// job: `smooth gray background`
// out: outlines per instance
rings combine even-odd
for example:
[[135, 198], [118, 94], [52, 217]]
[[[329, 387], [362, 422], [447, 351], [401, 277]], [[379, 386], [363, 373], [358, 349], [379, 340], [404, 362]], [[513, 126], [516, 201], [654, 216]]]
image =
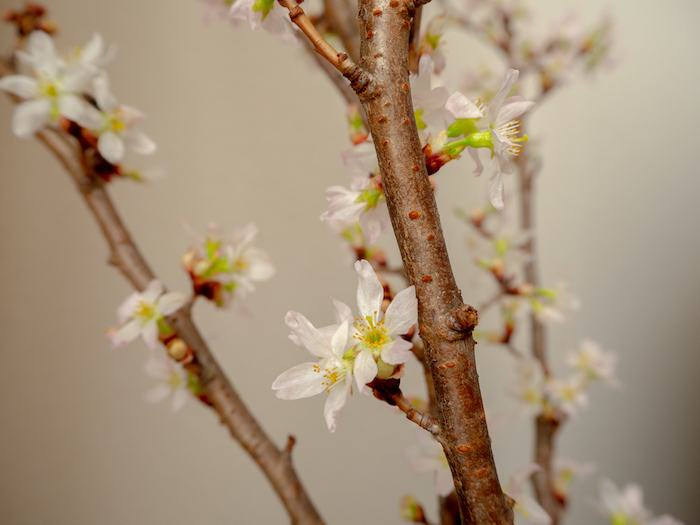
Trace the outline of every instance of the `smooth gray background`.
[[[415, 493], [434, 516], [431, 479], [411, 472], [403, 457], [413, 435], [409, 423], [371, 398], [353, 396], [335, 434], [327, 432], [321, 415], [323, 398], [282, 403], [269, 390], [276, 375], [307, 357], [286, 338], [285, 311], [295, 309], [321, 325], [331, 320], [330, 295], [352, 303], [356, 280], [338, 240], [317, 217], [325, 208], [324, 187], [349, 181], [338, 154], [347, 144], [343, 102], [300, 50], [243, 27], [236, 31], [224, 22], [203, 26], [199, 2], [60, 0], [49, 6], [61, 28], [60, 47], [84, 43], [95, 29], [121, 49], [108, 69], [116, 96], [149, 114], [143, 128], [160, 146], [153, 158], [128, 157], [132, 166], [164, 166], [170, 178], [148, 186], [116, 181], [112, 194], [152, 266], [171, 289], [187, 290], [188, 280], [178, 263], [189, 242], [179, 226], [183, 218], [200, 230], [212, 219], [229, 229], [255, 220], [260, 227], [259, 245], [271, 253], [279, 272], [248, 301], [251, 320], [198, 303], [195, 316], [225, 369], [270, 434], [281, 444], [289, 432], [298, 437], [294, 463], [329, 524], [398, 523], [397, 501], [405, 493]], [[532, 1], [544, 28], [559, 14], [574, 8], [590, 24], [607, 5], [619, 23], [620, 67], [593, 82], [578, 80], [534, 113], [528, 134], [541, 139], [545, 164], [537, 206], [543, 277], [549, 284], [568, 276], [584, 308], [550, 336], [555, 362], [583, 337], [592, 337], [620, 354], [621, 391], [594, 388], [590, 407], [562, 433], [561, 449], [566, 456], [597, 462], [600, 471], [619, 484], [635, 481], [644, 486], [647, 504], [658, 513], [670, 512], [689, 525], [697, 522], [699, 481], [698, 294], [698, 168], [699, 2], [688, 0], [664, 2]], [[152, 383], [141, 370], [147, 348], [140, 342], [112, 352], [102, 333], [116, 323], [115, 308], [131, 290], [108, 264], [106, 247], [70, 180], [40, 144], [15, 138], [10, 132], [11, 104], [0, 100], [0, 234], [2, 238], [0, 324], [0, 522], [10, 524], [92, 524], [285, 523], [287, 519], [264, 478], [209, 411], [192, 401], [175, 417], [165, 404], [147, 407], [141, 399]], [[451, 210], [480, 202], [484, 191], [467, 158], [439, 173], [437, 195], [457, 277], [470, 302], [469, 258], [463, 244], [464, 229]], [[485, 401], [495, 412], [515, 408], [505, 393], [514, 366], [500, 349], [480, 348], [478, 357]], [[502, 481], [529, 459], [532, 442], [529, 424], [491, 428]], [[597, 492], [597, 474], [575, 486], [570, 524], [603, 523], [589, 504]], [[473, 48], [450, 36], [450, 61], [468, 60]], [[421, 394], [416, 366], [409, 368], [406, 391]], [[3, 50], [10, 43], [9, 28], [0, 29]]]

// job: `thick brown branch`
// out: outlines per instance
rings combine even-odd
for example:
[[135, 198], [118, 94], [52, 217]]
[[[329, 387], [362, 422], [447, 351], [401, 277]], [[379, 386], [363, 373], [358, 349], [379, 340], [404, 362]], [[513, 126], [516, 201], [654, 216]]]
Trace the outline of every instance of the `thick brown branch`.
[[361, 62], [376, 81], [378, 96], [364, 102], [379, 162], [387, 203], [409, 282], [415, 286], [419, 302], [419, 325], [436, 391], [440, 432], [455, 483], [463, 524], [512, 524], [512, 511], [505, 501], [496, 471], [486, 424], [475, 364], [474, 343], [469, 324], [469, 316], [452, 273], [435, 201], [427, 173], [415, 122], [410, 92], [408, 64], [408, 41], [414, 5], [410, 0], [360, 0], [361, 37]]

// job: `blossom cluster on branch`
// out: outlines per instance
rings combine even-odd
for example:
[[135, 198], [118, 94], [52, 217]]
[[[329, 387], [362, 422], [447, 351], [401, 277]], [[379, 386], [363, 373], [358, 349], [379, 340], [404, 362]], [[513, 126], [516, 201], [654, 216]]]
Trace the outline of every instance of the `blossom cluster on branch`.
[[[467, 150], [477, 177], [486, 171], [487, 205], [458, 214], [471, 229], [467, 243], [475, 268], [495, 291], [478, 309], [479, 315], [497, 307], [500, 314], [496, 328], [478, 328], [477, 310], [465, 304], [450, 304], [448, 312], [429, 311], [419, 298], [434, 276], [416, 274], [412, 256], [421, 251], [416, 240], [400, 239], [404, 266], [392, 266], [377, 240], [393, 224], [398, 233], [399, 197], [389, 189], [388, 164], [380, 149], [390, 146], [377, 129], [388, 117], [371, 115], [369, 101], [382, 95], [371, 87], [380, 72], [361, 69], [348, 58], [354, 51], [346, 34], [360, 35], [358, 27], [334, 27], [330, 16], [307, 17], [298, 4], [284, 0], [205, 0], [206, 18], [227, 17], [236, 25], [245, 20], [253, 31], [260, 28], [288, 43], [297, 42], [303, 32], [322, 56], [349, 81], [357, 100], [350, 97], [346, 116], [351, 147], [340, 153], [345, 168], [354, 173], [349, 188], [335, 184], [325, 190], [328, 208], [320, 215], [352, 250], [358, 281], [355, 309], [333, 298], [334, 322], [318, 328], [299, 312], [289, 311], [284, 319], [293, 342], [313, 358], [280, 374], [271, 386], [278, 399], [293, 400], [328, 393], [323, 413], [329, 432], [335, 432], [345, 404], [355, 389], [397, 408], [415, 425], [416, 444], [408, 450], [408, 462], [416, 471], [432, 474], [442, 516], [482, 524], [476, 516], [485, 503], [470, 501], [476, 493], [498, 502], [483, 515], [500, 515], [498, 523], [561, 524], [573, 480], [590, 474], [594, 468], [559, 456], [555, 436], [588, 402], [587, 391], [594, 382], [617, 387], [616, 356], [588, 338], [566, 357], [570, 375], [559, 379], [551, 366], [545, 330], [564, 321], [580, 304], [563, 283], [546, 287], [539, 282], [532, 204], [533, 183], [540, 167], [535, 152], [526, 150], [525, 119], [549, 94], [581, 71], [590, 73], [612, 62], [612, 26], [607, 19], [590, 31], [581, 30], [573, 17], [562, 18], [544, 38], [534, 38], [526, 25], [530, 15], [519, 0], [456, 0], [443, 2], [421, 31], [422, 2], [391, 1], [389, 7], [397, 9], [396, 30], [407, 30], [405, 56], [392, 58], [410, 71], [400, 89], [410, 94], [404, 139], [406, 152], [414, 135], [415, 171], [421, 175], [429, 210], [437, 172]], [[55, 150], [44, 134], [49, 130], [70, 146], [71, 159], [59, 151], [57, 157], [69, 168], [77, 160], [79, 185], [99, 193], [110, 220], [95, 213], [113, 250], [126, 246], [141, 272], [137, 278], [128, 271], [128, 262], [113, 254], [114, 261], [137, 288], [117, 309], [118, 325], [106, 332], [115, 349], [141, 337], [150, 350], [144, 369], [158, 384], [145, 396], [148, 403], [171, 398], [173, 412], [182, 407], [189, 393], [218, 411], [235, 436], [265, 470], [295, 523], [321, 523], [289, 461], [294, 438], [283, 452], [274, 447], [247, 411], [241, 421], [230, 415], [244, 412], [235, 392], [192, 325], [189, 312], [200, 295], [220, 307], [236, 306], [276, 272], [268, 255], [253, 244], [259, 230], [252, 222], [227, 235], [212, 222], [203, 236], [184, 223], [193, 243], [180, 262], [193, 284], [191, 294], [170, 291], [150, 272], [103, 191], [114, 175], [142, 181], [148, 173], [121, 167], [127, 149], [143, 154], [154, 153], [156, 144], [136, 127], [144, 114], [116, 100], [103, 66], [115, 56], [96, 32], [84, 47], [60, 55], [51, 36], [57, 27], [43, 20], [45, 9], [29, 3], [23, 11], [8, 11], [3, 18], [17, 27], [18, 40], [0, 74], [0, 89], [10, 94], [17, 105], [10, 127], [21, 139], [37, 136]], [[493, 464], [474, 362], [466, 360], [464, 388], [451, 398], [435, 386], [440, 372], [458, 369], [458, 359], [473, 357], [474, 337], [483, 344], [502, 346], [515, 357], [517, 374], [510, 391], [536, 428], [536, 454], [500, 488]], [[610, 525], [681, 525], [667, 514], [656, 518], [644, 505], [640, 487], [632, 484], [621, 490], [603, 477], [597, 508]], [[447, 73], [447, 30], [461, 29], [498, 49], [504, 63], [464, 75], [459, 90]], [[427, 401], [405, 397], [399, 386], [407, 362], [414, 358], [425, 370]], [[460, 436], [447, 416], [457, 403], [470, 404], [475, 416]], [[407, 495], [401, 502], [400, 515], [408, 521], [428, 524], [427, 513], [416, 499]], [[443, 262], [441, 294], [448, 297], [456, 286], [448, 262]], [[341, 40], [344, 50], [336, 53], [313, 23]], [[518, 177], [520, 194], [511, 200], [503, 175]], [[524, 323], [523, 314], [529, 317], [527, 350], [515, 338]], [[467, 457], [480, 445], [481, 454], [467, 473], [459, 453]], [[471, 431], [482, 424], [484, 437], [467, 442]], [[408, 221], [419, 221], [422, 211], [407, 211]], [[434, 335], [425, 318], [442, 322]], [[510, 220], [514, 207], [521, 213], [520, 225]], [[117, 241], [109, 232], [108, 221], [118, 227]], [[432, 245], [421, 253], [445, 251], [444, 247]], [[431, 226], [442, 236], [436, 211]], [[255, 444], [240, 434], [257, 431]], [[375, 35], [370, 28], [361, 37], [365, 43]], [[448, 352], [440, 354], [431, 347], [445, 344]], [[382, 9], [373, 9], [370, 16], [382, 17]], [[283, 482], [273, 473], [284, 469]], [[531, 479], [533, 496], [524, 486]], [[454, 444], [455, 434], [466, 439]]]

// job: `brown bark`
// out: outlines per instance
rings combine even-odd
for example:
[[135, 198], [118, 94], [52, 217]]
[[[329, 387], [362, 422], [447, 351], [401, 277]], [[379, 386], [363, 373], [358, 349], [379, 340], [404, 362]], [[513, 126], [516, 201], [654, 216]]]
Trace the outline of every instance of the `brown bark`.
[[419, 303], [419, 321], [421, 337], [425, 343], [426, 359], [433, 376], [438, 406], [438, 419], [445, 450], [455, 483], [462, 521], [466, 524], [512, 524], [512, 512], [503, 495], [496, 471], [486, 424], [475, 364], [474, 343], [471, 332], [476, 322], [474, 310], [464, 305], [451, 269], [436, 204], [428, 177], [415, 122], [410, 92], [408, 64], [408, 43], [414, 4], [405, 0], [360, 0], [361, 66], [373, 79], [372, 96], [362, 97], [378, 157], [387, 204], [409, 282], [415, 286]]

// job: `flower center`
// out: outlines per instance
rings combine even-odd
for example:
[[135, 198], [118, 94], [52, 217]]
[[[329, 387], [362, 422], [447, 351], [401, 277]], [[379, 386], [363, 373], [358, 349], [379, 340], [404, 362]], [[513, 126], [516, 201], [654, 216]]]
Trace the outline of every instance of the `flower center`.
[[170, 376], [168, 381], [168, 385], [173, 391], [180, 388], [185, 385], [180, 375], [174, 370], [170, 370]]
[[347, 369], [344, 367], [334, 366], [322, 368], [318, 365], [314, 365], [313, 371], [319, 374], [321, 374], [322, 378], [321, 384], [324, 386], [326, 391], [330, 393], [331, 389], [335, 387], [339, 383], [344, 384], [347, 373]]
[[151, 303], [141, 300], [137, 305], [134, 310], [134, 316], [146, 320], [153, 318], [156, 314], [155, 306]]
[[380, 189], [370, 188], [363, 191], [360, 195], [354, 202], [367, 202], [365, 210], [367, 211], [377, 206], [381, 198], [383, 198], [383, 193]]
[[363, 346], [372, 349], [373, 353], [378, 356], [381, 352], [382, 347], [393, 339], [387, 335], [387, 331], [384, 325], [384, 319], [375, 325], [374, 320], [372, 316], [368, 316], [364, 319], [356, 319], [354, 325], [358, 332], [352, 336]]

